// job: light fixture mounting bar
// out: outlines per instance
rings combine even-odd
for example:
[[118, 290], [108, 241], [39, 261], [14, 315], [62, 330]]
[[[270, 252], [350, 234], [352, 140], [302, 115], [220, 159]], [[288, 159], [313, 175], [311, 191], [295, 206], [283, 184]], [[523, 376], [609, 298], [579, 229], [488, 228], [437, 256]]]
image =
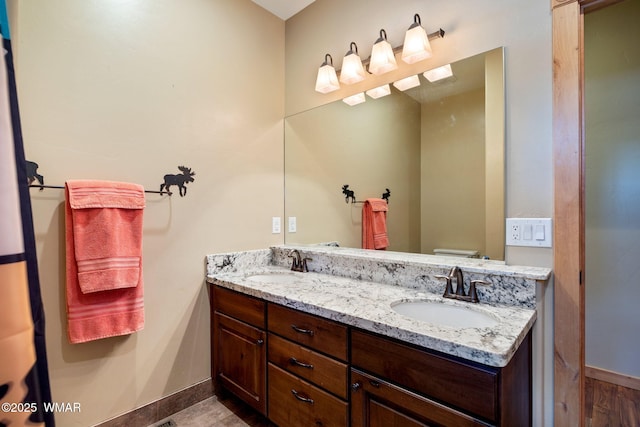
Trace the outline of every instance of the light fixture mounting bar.
[[[432, 40], [440, 38], [444, 38], [445, 32], [441, 27], [440, 29], [434, 32], [427, 35], [428, 39]], [[367, 69], [370, 62], [371, 57], [370, 56], [365, 59], [362, 59], [362, 63], [365, 70]], [[394, 55], [397, 54], [402, 51], [403, 45], [393, 48], [393, 51]], [[335, 70], [337, 73], [341, 71], [341, 67]]]

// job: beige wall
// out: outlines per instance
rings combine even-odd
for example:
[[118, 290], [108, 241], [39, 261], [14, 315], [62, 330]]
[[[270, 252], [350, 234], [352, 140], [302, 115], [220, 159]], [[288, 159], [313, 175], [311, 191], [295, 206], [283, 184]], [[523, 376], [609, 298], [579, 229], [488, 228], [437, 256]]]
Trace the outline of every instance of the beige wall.
[[[203, 282], [203, 258], [206, 253], [263, 247], [282, 242], [282, 235], [270, 234], [270, 216], [282, 215], [282, 117], [337, 99], [345, 93], [323, 96], [312, 91], [316, 72], [326, 52], [331, 53], [339, 66], [350, 41], [356, 41], [365, 57], [380, 28], [385, 28], [393, 45], [399, 45], [414, 13], [419, 12], [428, 31], [445, 28], [447, 36], [434, 42], [434, 67], [501, 46], [506, 47], [506, 204], [507, 216], [552, 216], [551, 106], [551, 20], [548, 2], [521, 0], [504, 1], [334, 0], [319, 0], [290, 20], [285, 24], [246, 0], [159, 0], [143, 2], [104, 2], [80, 0], [10, 0], [24, 133], [27, 157], [42, 164], [40, 171], [52, 185], [74, 177], [134, 181], [154, 189], [179, 163], [190, 166], [198, 173], [185, 198], [148, 198], [145, 232], [146, 330], [130, 337], [72, 346], [64, 338], [64, 271], [61, 204], [64, 197], [56, 190], [32, 191], [39, 260], [47, 320], [47, 333], [54, 398], [58, 401], [82, 401], [83, 413], [58, 417], [61, 426], [91, 425], [209, 377], [208, 311]], [[507, 248], [506, 259], [512, 264], [552, 266], [551, 249]], [[541, 408], [541, 394], [548, 403], [552, 382], [534, 383], [538, 403], [534, 422], [543, 418], [550, 424], [551, 404]], [[550, 312], [539, 315], [536, 334], [551, 337]], [[549, 351], [534, 357], [536, 368], [551, 372]], [[539, 301], [548, 301], [550, 293], [540, 289]]]
[[408, 96], [395, 92], [394, 94], [351, 107], [339, 102], [314, 109], [287, 118], [285, 126], [286, 144], [285, 168], [287, 172], [286, 187], [287, 192], [286, 215], [297, 217], [297, 232], [286, 234], [286, 243], [313, 243], [335, 241], [346, 247], [361, 247], [362, 225], [362, 204], [345, 203], [345, 198], [340, 189], [347, 183], [359, 202], [371, 197], [380, 198], [387, 187], [391, 190], [387, 226], [390, 243], [389, 250], [412, 252], [420, 252], [420, 198], [419, 178], [420, 170], [420, 105]]
[[591, 366], [640, 378], [638, 329], [640, 322], [637, 314], [640, 297], [640, 271], [637, 266], [640, 255], [640, 121], [640, 48], [637, 42], [640, 38], [640, 1], [626, 1], [587, 15], [585, 21], [586, 183], [586, 285], [585, 301], [586, 363]]
[[[383, 0], [316, 0], [313, 4], [286, 22], [286, 115], [294, 114], [365, 89], [360, 83], [326, 95], [314, 92], [316, 74], [326, 52], [333, 56], [335, 65], [338, 69], [351, 41], [357, 42], [362, 58], [369, 56], [371, 47], [381, 27], [386, 30], [390, 43], [395, 46], [402, 44], [404, 35], [415, 13], [419, 13], [427, 31], [432, 32], [441, 27], [447, 32], [444, 38], [432, 42], [434, 57], [426, 61], [435, 67], [499, 47], [505, 46], [506, 111], [505, 134], [506, 146], [505, 157], [506, 217], [553, 217], [552, 110], [551, 15], [549, 2], [526, 0], [496, 1], [461, 0], [457, 1]], [[534, 331], [534, 371], [543, 372], [544, 380], [534, 376], [534, 425], [553, 425], [553, 339], [552, 286], [538, 289], [539, 314]], [[506, 247], [505, 258], [507, 263], [551, 267], [553, 263], [553, 249]], [[387, 77], [371, 78], [370, 82], [381, 83], [401, 76], [392, 72]], [[406, 73], [415, 71], [408, 67]]]
[[[427, 3], [416, 0], [402, 0], [391, 2], [380, 0], [354, 0], [347, 3], [337, 0], [318, 0], [286, 22], [286, 114], [291, 115], [335, 100], [364, 89], [362, 85], [345, 86], [339, 91], [324, 95], [313, 91], [317, 70], [327, 52], [333, 56], [335, 66], [339, 68], [351, 41], [355, 41], [363, 58], [367, 57], [380, 28], [384, 28], [392, 45], [402, 45], [404, 34], [415, 13], [420, 13], [424, 27], [430, 33], [442, 27], [446, 32], [445, 38], [432, 41], [434, 57], [420, 64], [420, 68], [430, 65], [438, 66], [499, 47], [505, 46], [506, 102], [507, 119], [505, 124], [506, 146], [506, 217], [552, 217], [551, 96], [551, 19], [549, 5], [543, 2], [516, 0], [510, 2], [465, 0], [454, 2], [435, 0]], [[552, 266], [552, 249], [508, 247], [505, 255], [508, 263], [547, 266]], [[392, 72], [387, 77], [371, 78], [371, 82], [381, 82], [399, 77]], [[406, 74], [412, 73], [411, 67], [401, 70]]]
[[421, 210], [422, 214], [421, 235], [421, 253], [433, 254], [433, 249], [440, 248], [476, 250], [482, 255], [486, 254], [485, 226], [485, 91], [484, 88], [449, 97], [422, 105], [421, 193]]
[[204, 256], [209, 253], [266, 247], [283, 241], [282, 235], [271, 235], [271, 217], [283, 215], [283, 175], [282, 119], [284, 112], [284, 23], [248, 0], [156, 0], [152, 1], [10, 0], [14, 48], [17, 54], [17, 79], [27, 159], [38, 162], [48, 184], [61, 185], [68, 179], [90, 178], [136, 182], [156, 191], [165, 173], [178, 173], [177, 165], [187, 165], [197, 172], [186, 197], [147, 195], [144, 232], [145, 330], [130, 336], [72, 345], [66, 340], [64, 294], [64, 196], [62, 190], [31, 190], [39, 265], [47, 323], [46, 333], [53, 398], [57, 402], [81, 402], [82, 413], [56, 415], [59, 426], [89, 426], [138, 407], [210, 377], [208, 300], [204, 280]]

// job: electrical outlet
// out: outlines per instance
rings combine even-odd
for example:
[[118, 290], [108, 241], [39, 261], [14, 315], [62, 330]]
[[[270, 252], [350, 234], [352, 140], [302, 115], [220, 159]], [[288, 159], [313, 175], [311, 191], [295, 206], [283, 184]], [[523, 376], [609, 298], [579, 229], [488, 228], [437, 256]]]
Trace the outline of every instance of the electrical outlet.
[[513, 246], [551, 247], [552, 247], [552, 220], [549, 218], [506, 218], [506, 245]]
[[509, 229], [510, 234], [512, 242], [513, 241], [519, 241], [520, 239], [520, 225], [516, 223], [512, 223]]

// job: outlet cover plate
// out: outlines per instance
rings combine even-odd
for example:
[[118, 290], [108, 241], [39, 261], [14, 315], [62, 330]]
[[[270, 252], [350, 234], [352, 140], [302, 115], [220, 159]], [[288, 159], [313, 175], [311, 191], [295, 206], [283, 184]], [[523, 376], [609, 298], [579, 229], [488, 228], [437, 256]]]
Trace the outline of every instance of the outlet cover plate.
[[552, 247], [552, 218], [506, 218], [506, 245], [511, 246]]

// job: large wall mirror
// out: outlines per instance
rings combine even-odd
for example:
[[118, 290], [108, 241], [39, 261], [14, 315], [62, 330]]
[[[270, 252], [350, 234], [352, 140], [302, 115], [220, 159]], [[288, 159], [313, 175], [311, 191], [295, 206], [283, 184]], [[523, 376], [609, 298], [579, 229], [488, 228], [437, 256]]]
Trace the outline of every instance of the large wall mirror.
[[380, 197], [388, 188], [391, 192], [387, 222], [390, 245], [388, 250], [432, 254], [435, 248], [473, 250], [492, 259], [504, 260], [504, 126], [505, 112], [503, 47], [452, 63], [453, 76], [432, 84], [420, 74], [421, 86], [402, 92], [392, 89], [392, 94], [351, 107], [338, 101], [287, 117], [285, 121], [285, 217], [296, 217], [296, 233], [285, 231], [286, 244], [311, 244], [336, 241], [341, 246], [361, 248], [361, 227], [362, 203], [346, 202], [342, 187], [348, 184], [358, 201]]

